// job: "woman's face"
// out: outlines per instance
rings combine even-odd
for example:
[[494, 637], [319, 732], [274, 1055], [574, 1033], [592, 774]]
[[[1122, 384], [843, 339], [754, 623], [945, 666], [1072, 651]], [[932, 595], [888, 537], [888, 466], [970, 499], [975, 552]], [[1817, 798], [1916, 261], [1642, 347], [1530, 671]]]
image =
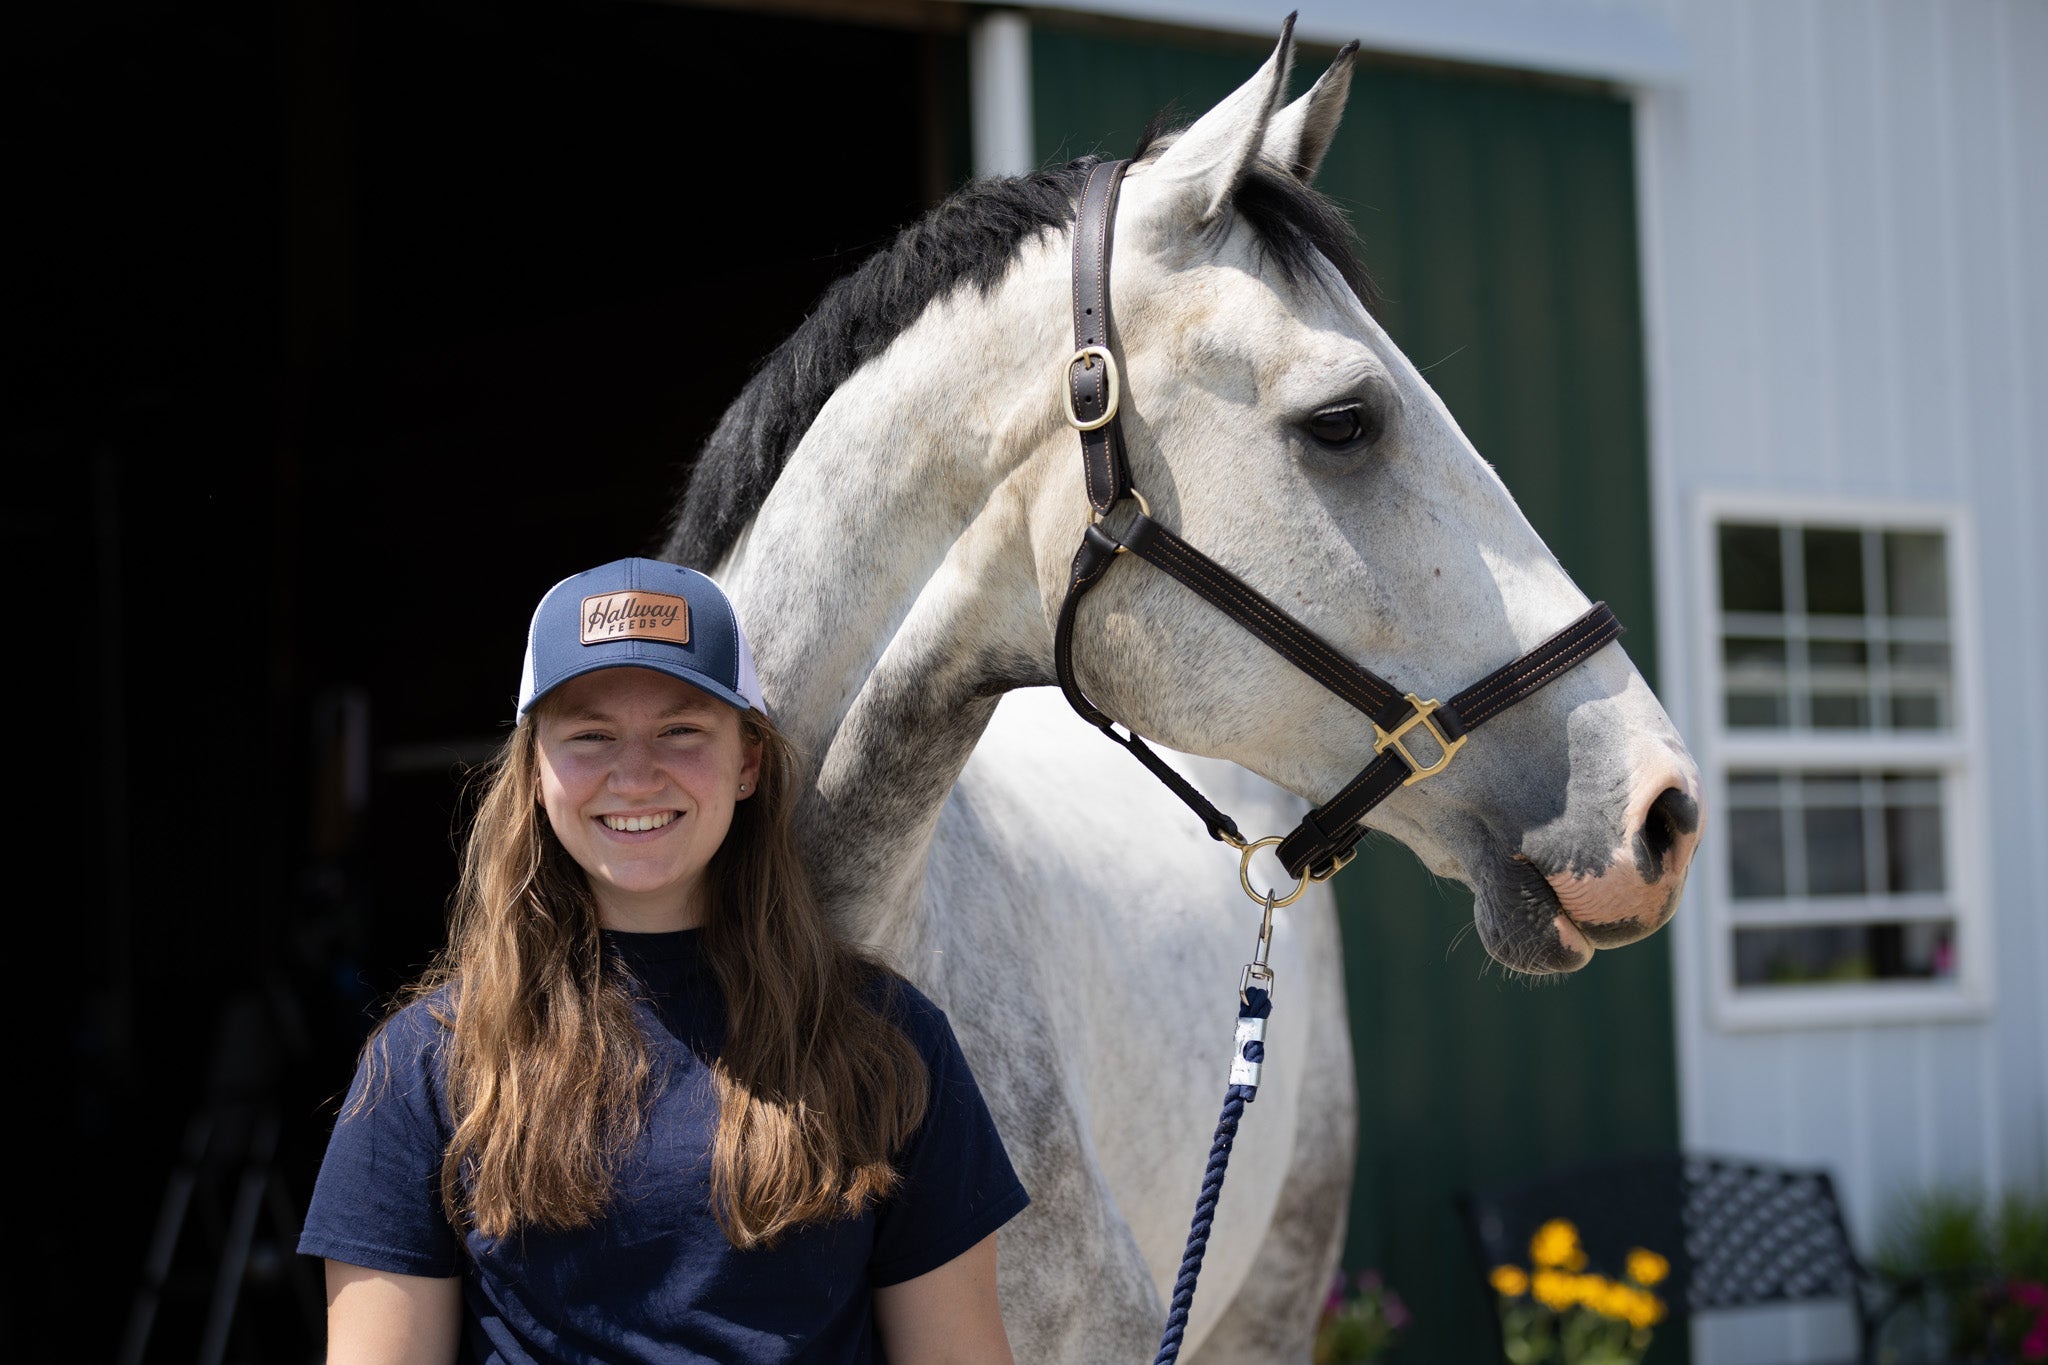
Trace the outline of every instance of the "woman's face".
[[542, 702], [535, 715], [541, 802], [558, 839], [587, 875], [604, 928], [656, 933], [704, 923], [703, 872], [729, 831], [735, 802], [753, 795], [758, 776], [761, 742], [746, 739], [736, 709], [665, 673], [624, 666], [587, 674], [565, 683]]

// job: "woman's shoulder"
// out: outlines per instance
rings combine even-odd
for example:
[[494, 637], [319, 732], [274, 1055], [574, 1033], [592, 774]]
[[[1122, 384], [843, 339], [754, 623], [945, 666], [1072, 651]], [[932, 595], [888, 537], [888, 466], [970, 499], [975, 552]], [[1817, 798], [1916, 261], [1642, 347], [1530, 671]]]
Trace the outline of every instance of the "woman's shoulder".
[[415, 993], [391, 1010], [377, 1026], [368, 1044], [389, 1059], [410, 1058], [424, 1060], [437, 1056], [451, 1032], [457, 988], [451, 983], [445, 983], [432, 989]]

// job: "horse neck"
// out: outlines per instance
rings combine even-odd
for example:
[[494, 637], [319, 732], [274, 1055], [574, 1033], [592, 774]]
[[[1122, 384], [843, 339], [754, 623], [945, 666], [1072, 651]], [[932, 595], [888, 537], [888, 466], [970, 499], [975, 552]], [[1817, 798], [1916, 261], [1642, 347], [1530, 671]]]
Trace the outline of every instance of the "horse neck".
[[756, 517], [719, 571], [747, 626], [770, 712], [808, 758], [797, 823], [819, 893], [843, 929], [902, 961], [919, 933], [925, 867], [940, 810], [1004, 690], [1050, 679], [1050, 635], [1029, 549], [1027, 514], [1050, 463], [1027, 455], [1046, 444], [1052, 358], [1063, 354], [1052, 308], [1022, 308], [1021, 262], [1010, 283], [986, 297], [969, 290], [939, 304], [837, 390], [791, 457]]

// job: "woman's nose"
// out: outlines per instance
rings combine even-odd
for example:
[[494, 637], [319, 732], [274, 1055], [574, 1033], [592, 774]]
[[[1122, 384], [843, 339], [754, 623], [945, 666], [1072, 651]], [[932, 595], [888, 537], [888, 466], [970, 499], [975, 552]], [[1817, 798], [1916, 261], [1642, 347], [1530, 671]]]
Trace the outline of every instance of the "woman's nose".
[[655, 790], [661, 785], [661, 778], [656, 765], [652, 746], [638, 741], [628, 741], [620, 746], [610, 771], [609, 784], [614, 791], [623, 794], [633, 794]]

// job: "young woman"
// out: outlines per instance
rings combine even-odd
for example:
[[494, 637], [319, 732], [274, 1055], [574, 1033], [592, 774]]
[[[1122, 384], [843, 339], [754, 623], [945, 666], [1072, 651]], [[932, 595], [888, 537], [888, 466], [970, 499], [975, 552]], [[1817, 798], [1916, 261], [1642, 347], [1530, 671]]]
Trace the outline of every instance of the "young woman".
[[943, 1014], [912, 987], [835, 939], [812, 897], [792, 840], [793, 755], [764, 712], [749, 651], [728, 601], [710, 578], [673, 565], [634, 558], [564, 580], [539, 603], [529, 635], [515, 727], [493, 771], [467, 845], [447, 948], [367, 1044], [320, 1172], [299, 1250], [327, 1260], [330, 1365], [409, 1361], [1008, 1362], [995, 1287], [996, 1230], [1027, 1203]]

